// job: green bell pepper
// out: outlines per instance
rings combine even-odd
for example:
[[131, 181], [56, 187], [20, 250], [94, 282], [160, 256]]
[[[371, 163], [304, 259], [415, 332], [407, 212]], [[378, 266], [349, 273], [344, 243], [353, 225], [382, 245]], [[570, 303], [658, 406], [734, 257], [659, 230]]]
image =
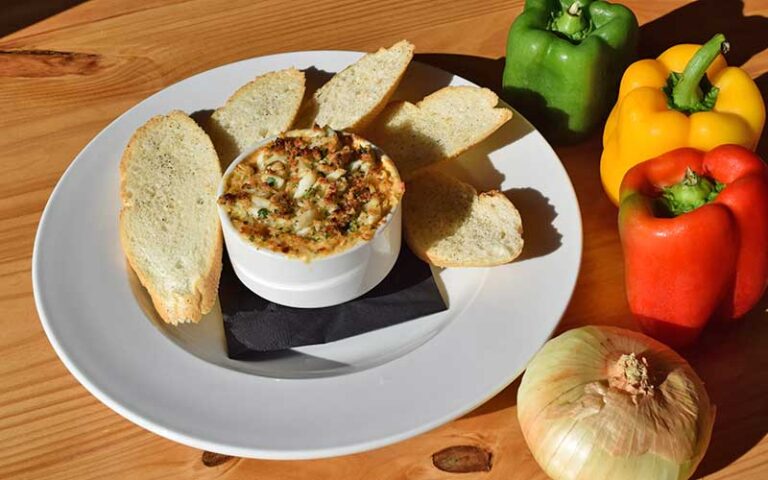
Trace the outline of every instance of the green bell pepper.
[[570, 143], [580, 140], [593, 131], [606, 115], [616, 99], [621, 75], [635, 55], [638, 33], [638, 23], [632, 11], [621, 5], [592, 0], [526, 0], [524, 11], [511, 26], [508, 36], [506, 62], [503, 77], [503, 87], [506, 100], [530, 120], [550, 140], [557, 143]]

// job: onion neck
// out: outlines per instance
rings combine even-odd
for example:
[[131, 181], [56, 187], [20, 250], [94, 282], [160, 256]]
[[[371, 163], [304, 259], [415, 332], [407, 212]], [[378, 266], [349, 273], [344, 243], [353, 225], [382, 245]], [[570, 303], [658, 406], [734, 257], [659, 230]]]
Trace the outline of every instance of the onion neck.
[[629, 354], [622, 354], [616, 362], [609, 367], [609, 387], [620, 390], [632, 395], [635, 400], [639, 396], [652, 396], [654, 389], [649, 374], [649, 366], [645, 357], [638, 358], [633, 352]]

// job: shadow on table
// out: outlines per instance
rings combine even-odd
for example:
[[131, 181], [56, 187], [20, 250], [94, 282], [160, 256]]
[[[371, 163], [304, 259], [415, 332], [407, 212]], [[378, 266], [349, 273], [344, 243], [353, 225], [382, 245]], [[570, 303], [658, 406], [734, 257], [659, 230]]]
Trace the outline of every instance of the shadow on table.
[[[705, 383], [712, 401], [717, 407], [716, 421], [710, 446], [694, 477], [699, 478], [721, 470], [748, 452], [768, 434], [768, 385], [764, 373], [768, 368], [768, 318], [768, 294], [746, 318], [730, 328], [709, 328], [694, 351], [684, 353]], [[642, 26], [639, 54], [641, 58], [655, 57], [672, 45], [683, 43], [704, 43], [716, 33], [724, 33], [733, 48], [727, 56], [729, 65], [741, 66], [753, 56], [768, 48], [768, 18], [756, 15], [744, 16], [743, 11], [744, 1], [700, 0], [686, 5]], [[501, 95], [501, 82], [504, 58], [494, 60], [463, 55], [422, 54], [416, 56], [416, 60], [456, 73]], [[516, 398], [520, 382], [520, 378], [489, 401], [466, 415], [467, 418], [484, 415], [516, 405]], [[764, 98], [768, 98], [768, 73], [764, 73], [755, 80]], [[764, 158], [768, 158], [768, 135], [763, 135], [757, 151]]]
[[[765, 380], [765, 372], [768, 368], [768, 318], [768, 294], [741, 322], [728, 327], [709, 328], [694, 349], [683, 353], [705, 383], [711, 402], [717, 407], [715, 424], [710, 445], [693, 478], [702, 478], [725, 468], [754, 448], [768, 433], [768, 384]], [[515, 406], [521, 377], [489, 401], [467, 414], [465, 418], [480, 416]]]
[[704, 382], [712, 402], [717, 408], [714, 430], [709, 448], [693, 478], [700, 478], [721, 470], [745, 454], [761, 441], [768, 432], [768, 384], [764, 375], [768, 367], [768, 313], [768, 294], [744, 319], [729, 326], [719, 326], [707, 329], [694, 350], [683, 352]]
[[731, 44], [732, 50], [727, 54], [728, 64], [738, 66], [742, 65], [753, 56], [768, 48], [768, 18], [756, 15], [744, 16], [744, 0], [698, 0], [681, 7], [657, 19], [647, 23], [641, 27], [639, 51], [641, 58], [655, 57], [671, 46], [682, 43], [704, 43], [717, 33], [723, 33]]
[[0, 37], [3, 37], [77, 5], [84, 2], [86, 0], [4, 0], [2, 6], [2, 15], [0, 15]]
[[[682, 43], [704, 43], [716, 33], [724, 33], [732, 48], [725, 57], [729, 65], [742, 66], [751, 58], [768, 48], [768, 17], [757, 15], [744, 15], [744, 0], [698, 0], [681, 7], [657, 19], [647, 23], [641, 27], [639, 54], [640, 58], [655, 57], [671, 46]], [[755, 80], [764, 99], [768, 98], [768, 74], [764, 73]], [[765, 160], [768, 156], [768, 135], [764, 134], [756, 152]]]
[[489, 88], [501, 96], [502, 75], [504, 67], [504, 57], [493, 59], [489, 58], [458, 54], [430, 53], [418, 53], [414, 55], [414, 60], [439, 68], [460, 76], [483, 87]]
[[500, 98], [520, 112], [553, 144], [570, 144], [572, 140], [563, 138], [557, 139], [552, 136], [555, 132], [567, 130], [568, 116], [561, 110], [548, 107], [544, 98], [537, 93], [526, 89], [512, 88], [503, 91], [502, 80], [505, 63], [505, 57], [493, 59], [468, 55], [442, 54], [415, 54], [414, 59], [461, 76], [483, 87], [489, 88], [497, 94]]
[[[764, 160], [768, 161], [768, 129], [764, 130], [756, 151]], [[768, 73], [762, 73], [755, 81], [763, 97], [764, 101], [768, 100]], [[765, 36], [768, 36], [767, 32]]]

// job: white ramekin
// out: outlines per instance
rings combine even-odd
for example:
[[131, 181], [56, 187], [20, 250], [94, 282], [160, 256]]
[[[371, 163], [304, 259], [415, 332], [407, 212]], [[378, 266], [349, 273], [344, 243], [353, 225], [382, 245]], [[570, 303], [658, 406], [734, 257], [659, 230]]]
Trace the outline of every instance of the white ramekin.
[[[245, 286], [261, 297], [281, 305], [303, 308], [315, 308], [335, 305], [357, 298], [372, 289], [386, 277], [393, 267], [400, 252], [402, 224], [400, 201], [369, 241], [362, 241], [343, 251], [308, 261], [292, 257], [264, 248], [260, 248], [241, 236], [232, 224], [229, 216], [222, 206], [217, 205], [228, 255], [236, 275]], [[246, 150], [231, 163], [224, 174], [217, 193], [217, 198], [222, 195], [226, 180], [236, 165], [258, 148], [272, 141], [276, 137], [270, 137]]]

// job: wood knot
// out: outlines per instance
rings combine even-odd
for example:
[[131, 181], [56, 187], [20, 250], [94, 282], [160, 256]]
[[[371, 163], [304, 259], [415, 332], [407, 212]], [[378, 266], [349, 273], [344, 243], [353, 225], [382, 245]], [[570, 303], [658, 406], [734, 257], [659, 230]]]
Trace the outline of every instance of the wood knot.
[[451, 473], [489, 472], [492, 467], [492, 453], [482, 447], [467, 445], [459, 445], [446, 448], [437, 452], [432, 455], [432, 461], [434, 466], [440, 470]]
[[67, 75], [92, 75], [102, 68], [102, 57], [97, 54], [75, 52], [44, 50], [0, 50], [0, 77], [22, 77], [26, 78], [55, 77]]
[[207, 467], [215, 467], [223, 464], [229, 461], [234, 457], [231, 456], [207, 451], [203, 451], [201, 458], [202, 463]]

